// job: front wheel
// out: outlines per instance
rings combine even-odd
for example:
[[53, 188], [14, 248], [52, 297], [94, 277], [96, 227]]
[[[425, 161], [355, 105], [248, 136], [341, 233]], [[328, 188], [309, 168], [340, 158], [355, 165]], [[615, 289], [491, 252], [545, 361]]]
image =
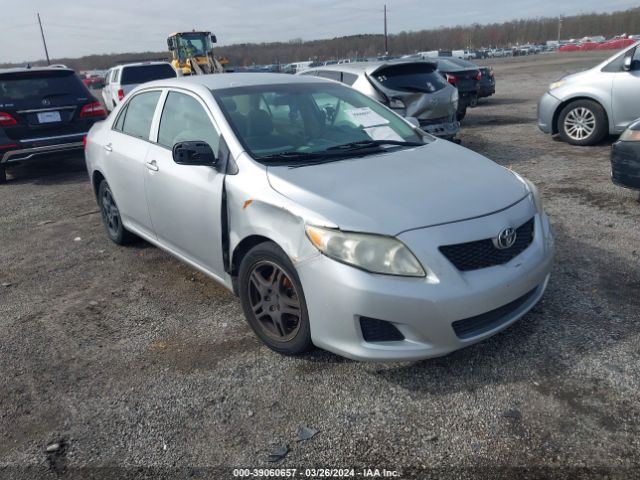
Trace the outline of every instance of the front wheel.
[[600, 104], [590, 100], [579, 100], [569, 104], [563, 108], [558, 118], [558, 131], [561, 138], [572, 145], [585, 146], [593, 145], [599, 142], [607, 135], [608, 129], [608, 125], [606, 113]]
[[275, 243], [265, 242], [254, 247], [245, 256], [241, 262], [238, 281], [240, 299], [246, 319], [260, 340], [273, 350], [286, 355], [298, 355], [308, 351], [313, 347], [311, 340], [309, 318], [302, 286], [294, 267], [285, 253]]

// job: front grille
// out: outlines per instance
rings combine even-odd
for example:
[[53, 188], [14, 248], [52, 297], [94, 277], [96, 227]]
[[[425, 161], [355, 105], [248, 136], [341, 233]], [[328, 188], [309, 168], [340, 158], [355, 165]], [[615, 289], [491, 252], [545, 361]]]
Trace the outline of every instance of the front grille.
[[508, 262], [524, 251], [532, 242], [534, 237], [534, 217], [529, 220], [516, 229], [516, 238], [514, 244], [510, 247], [506, 249], [501, 249], [495, 248], [492, 238], [458, 244], [443, 246], [439, 247], [440, 252], [459, 270], [464, 271], [470, 271], [503, 264]]
[[465, 339], [480, 335], [496, 328], [510, 319], [510, 314], [515, 311], [533, 297], [537, 290], [537, 287], [524, 295], [509, 303], [498, 308], [482, 314], [457, 321], [451, 324], [458, 338]]
[[360, 317], [360, 324], [363, 337], [366, 342], [401, 341], [405, 339], [404, 335], [391, 323], [386, 321], [367, 317]]

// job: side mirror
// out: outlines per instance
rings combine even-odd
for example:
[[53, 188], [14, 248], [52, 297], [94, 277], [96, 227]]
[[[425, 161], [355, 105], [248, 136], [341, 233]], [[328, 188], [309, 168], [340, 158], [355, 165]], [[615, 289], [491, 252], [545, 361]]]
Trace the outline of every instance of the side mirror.
[[630, 71], [632, 66], [633, 52], [633, 50], [630, 55], [628, 55], [624, 58], [624, 62], [623, 67], [625, 71]]
[[414, 126], [420, 128], [420, 124], [419, 120], [415, 117], [411, 116], [412, 117], [406, 117], [405, 120]]
[[184, 165], [194, 165], [215, 166], [217, 163], [217, 159], [210, 145], [202, 141], [187, 141], [176, 143], [173, 147], [172, 152], [174, 161], [179, 164]]
[[213, 44], [217, 43], [217, 39], [215, 35], [211, 35], [211, 43]]

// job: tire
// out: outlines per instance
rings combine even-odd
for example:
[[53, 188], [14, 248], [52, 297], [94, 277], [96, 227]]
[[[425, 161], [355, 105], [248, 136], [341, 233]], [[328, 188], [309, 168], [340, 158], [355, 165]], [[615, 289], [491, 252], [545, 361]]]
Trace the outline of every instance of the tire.
[[6, 182], [7, 180], [6, 171], [5, 167], [1, 166], [0, 167], [0, 184], [2, 184]]
[[461, 122], [465, 117], [467, 112], [467, 108], [466, 107], [463, 109], [458, 111], [456, 115], [456, 118], [458, 122]]
[[608, 132], [608, 124], [606, 112], [599, 103], [589, 100], [577, 100], [566, 105], [559, 114], [557, 127], [558, 132], [563, 141], [573, 145], [582, 146], [587, 146], [596, 144], [605, 138]]
[[98, 193], [98, 204], [100, 208], [101, 215], [107, 234], [112, 241], [119, 245], [125, 245], [130, 243], [135, 240], [136, 236], [126, 230], [122, 223], [121, 217], [113, 195], [106, 180], [102, 180], [99, 186]]
[[294, 266], [282, 249], [272, 242], [264, 242], [252, 248], [244, 257], [240, 265], [238, 279], [239, 295], [245, 316], [251, 328], [262, 342], [271, 349], [284, 355], [300, 355], [312, 349], [313, 345], [311, 340], [309, 318], [302, 286]]

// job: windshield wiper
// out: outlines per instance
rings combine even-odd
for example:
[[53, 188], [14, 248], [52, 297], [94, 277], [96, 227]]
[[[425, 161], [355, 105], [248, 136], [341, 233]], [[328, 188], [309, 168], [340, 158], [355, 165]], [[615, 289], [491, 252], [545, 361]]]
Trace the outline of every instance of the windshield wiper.
[[338, 150], [355, 150], [372, 148], [386, 145], [399, 146], [411, 147], [424, 146], [425, 144], [421, 142], [404, 141], [394, 140], [362, 140], [334, 146], [327, 149], [327, 151]]

